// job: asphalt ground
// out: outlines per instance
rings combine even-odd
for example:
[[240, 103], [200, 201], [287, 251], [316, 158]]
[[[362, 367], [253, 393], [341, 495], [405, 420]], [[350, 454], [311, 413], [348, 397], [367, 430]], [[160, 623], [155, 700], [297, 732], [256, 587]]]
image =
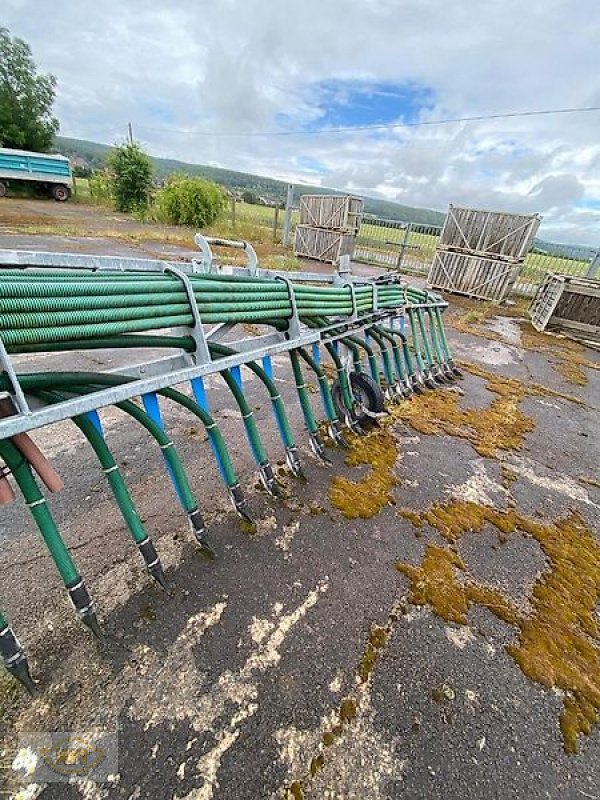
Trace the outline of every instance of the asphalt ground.
[[[576, 510], [593, 536], [598, 534], [600, 443], [598, 417], [600, 375], [596, 369], [582, 368], [588, 383], [577, 386], [557, 371], [553, 338], [544, 353], [523, 348], [520, 321], [503, 317], [477, 325], [474, 335], [450, 328], [451, 344], [460, 360], [487, 371], [484, 378], [466, 371], [458, 393], [442, 388], [447, 407], [487, 410], [496, 397], [488, 375], [514, 377], [525, 390], [539, 384], [556, 394], [526, 394], [517, 407], [534, 422], [517, 448], [483, 456], [469, 439], [443, 433], [425, 434], [400, 417], [388, 426], [397, 444], [395, 500], [369, 519], [348, 519], [328, 500], [331, 484], [339, 475], [360, 482], [372, 468], [344, 464], [345, 451], [330, 448], [332, 467], [321, 466], [310, 453], [286, 359], [278, 358], [275, 370], [308, 478], [305, 484], [287, 474], [266, 391], [248, 374], [244, 381], [267, 449], [288, 497], [276, 501], [261, 491], [233, 399], [217, 377], [209, 381], [209, 397], [257, 522], [256, 534], [242, 533], [222, 485], [204, 433], [194, 418], [164, 403], [164, 416], [202, 507], [218, 557], [211, 562], [198, 555], [154, 443], [118, 411], [102, 412], [106, 436], [167, 570], [168, 592], [161, 591], [146, 575], [91, 452], [71, 423], [60, 423], [34, 435], [65, 480], [65, 489], [51, 498], [51, 509], [97, 604], [106, 639], [98, 643], [79, 623], [22, 502], [0, 509], [2, 607], [27, 650], [41, 693], [33, 702], [6, 677], [0, 678], [5, 767], [11, 765], [19, 734], [34, 731], [112, 731], [118, 733], [118, 763], [107, 783], [80, 779], [37, 787], [12, 768], [6, 769], [6, 792], [26, 797], [227, 800], [291, 797], [382, 800], [386, 798], [600, 798], [600, 726], [577, 738], [578, 753], [566, 753], [560, 723], [565, 691], [530, 678], [508, 649], [523, 635], [523, 626], [504, 622], [484, 604], [472, 602], [465, 623], [450, 621], [426, 603], [415, 603], [414, 586], [396, 564], [421, 565], [429, 546], [446, 547], [449, 541], [427, 522], [418, 529], [398, 511], [422, 512], [457, 499], [550, 524]], [[556, 566], [533, 536], [518, 530], [504, 538], [489, 521], [480, 532], [465, 532], [454, 545], [465, 569], [455, 569], [458, 579], [497, 589], [526, 619], [536, 617], [535, 592]], [[96, 369], [117, 366], [122, 354], [95, 352], [79, 356], [51, 355], [41, 359], [42, 369]], [[583, 665], [584, 679], [598, 689], [598, 641], [587, 635], [593, 653]], [[450, 316], [463, 314], [467, 303], [451, 301]], [[6, 234], [0, 247], [26, 246]], [[573, 599], [567, 588], [558, 605], [567, 610]], [[47, 237], [34, 246], [68, 247]], [[555, 653], [562, 665], [570, 663], [572, 652]], [[38, 368], [32, 359], [22, 359], [20, 369]], [[585, 359], [598, 364], [598, 355], [586, 350]], [[320, 412], [317, 392], [310, 397]]]

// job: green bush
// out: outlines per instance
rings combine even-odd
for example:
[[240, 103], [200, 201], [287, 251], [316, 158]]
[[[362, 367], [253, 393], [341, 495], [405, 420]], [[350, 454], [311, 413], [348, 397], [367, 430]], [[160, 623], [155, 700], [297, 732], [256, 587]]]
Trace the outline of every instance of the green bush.
[[206, 179], [174, 175], [169, 178], [166, 185], [158, 194], [156, 198], [157, 214], [158, 218], [165, 222], [199, 228], [212, 224], [227, 206], [227, 196], [223, 189], [216, 184]]
[[89, 195], [93, 203], [101, 205], [112, 205], [112, 179], [110, 174], [105, 170], [99, 170], [92, 173], [88, 181], [89, 191]]
[[153, 183], [153, 170], [151, 160], [137, 143], [131, 142], [116, 147], [111, 153], [108, 160], [108, 169], [111, 174], [112, 194], [116, 210], [126, 212], [139, 211], [148, 207]]

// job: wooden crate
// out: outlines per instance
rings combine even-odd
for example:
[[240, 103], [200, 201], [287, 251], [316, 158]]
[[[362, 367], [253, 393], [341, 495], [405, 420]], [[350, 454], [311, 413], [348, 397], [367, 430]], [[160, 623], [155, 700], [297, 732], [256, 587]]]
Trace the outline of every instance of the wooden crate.
[[555, 273], [547, 273], [529, 308], [532, 324], [539, 331], [551, 329], [577, 339], [600, 343], [600, 280]]
[[525, 257], [538, 230], [542, 217], [536, 214], [526, 215], [458, 207], [450, 204], [440, 236], [439, 247], [456, 252], [464, 252], [511, 261], [519, 261]]
[[475, 255], [451, 252], [437, 249], [428, 276], [428, 286], [446, 291], [486, 300], [500, 302], [509, 294], [520, 269], [520, 264], [482, 257]]
[[300, 200], [300, 224], [315, 227], [320, 227], [353, 233], [357, 233], [362, 220], [363, 200], [359, 197], [348, 195], [344, 196], [332, 195], [301, 195]]
[[335, 264], [343, 254], [352, 256], [355, 238], [354, 234], [299, 224], [296, 228], [294, 250], [296, 256], [310, 258], [329, 263]]

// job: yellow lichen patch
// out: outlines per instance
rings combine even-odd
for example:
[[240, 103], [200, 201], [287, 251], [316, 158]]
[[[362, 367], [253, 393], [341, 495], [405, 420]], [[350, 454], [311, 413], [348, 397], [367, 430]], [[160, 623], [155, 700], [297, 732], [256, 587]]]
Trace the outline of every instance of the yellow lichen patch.
[[459, 361], [461, 367], [472, 374], [487, 381], [486, 388], [500, 395], [509, 396], [512, 394], [522, 395], [521, 399], [527, 396], [532, 396], [553, 397], [565, 400], [578, 405], [584, 404], [581, 399], [569, 394], [564, 393], [536, 383], [530, 382], [524, 383], [514, 378], [509, 378], [495, 374], [479, 366], [470, 363]]
[[[525, 395], [521, 392], [503, 391], [503, 395], [497, 398], [485, 409], [474, 408], [464, 409], [460, 407], [458, 395], [453, 393], [437, 392], [421, 396], [409, 403], [403, 403], [394, 410], [395, 416], [408, 423], [417, 431], [424, 434], [444, 434], [468, 440], [477, 452], [486, 457], [494, 457], [498, 450], [515, 450], [521, 447], [526, 433], [530, 432], [536, 426], [533, 418], [520, 411], [518, 407]], [[496, 391], [496, 386], [487, 386], [492, 391]]]
[[453, 500], [444, 504], [433, 504], [430, 509], [417, 514], [420, 521], [428, 523], [451, 543], [455, 543], [466, 531], [481, 532], [485, 523], [489, 522], [505, 534], [514, 531], [517, 517], [514, 511], [500, 511], [491, 507], [472, 502], [459, 500]]
[[[455, 502], [444, 505], [437, 505], [419, 515], [421, 520], [430, 523], [451, 543], [450, 547], [429, 546], [420, 567], [399, 562], [396, 567], [411, 579], [410, 601], [419, 605], [428, 605], [442, 618], [452, 622], [466, 624], [469, 605], [483, 605], [499, 618], [518, 628], [518, 642], [507, 647], [507, 651], [528, 677], [546, 687], [556, 687], [565, 692], [564, 708], [560, 722], [566, 751], [574, 752], [578, 735], [588, 733], [600, 718], [600, 655], [597, 642], [600, 637], [595, 611], [600, 595], [600, 545], [580, 514], [574, 511], [553, 523], [543, 522], [529, 518], [512, 509], [502, 511], [470, 503]], [[486, 521], [504, 533], [519, 531], [531, 536], [538, 542], [548, 561], [548, 567], [535, 582], [530, 599], [532, 611], [527, 615], [520, 612], [511, 601], [495, 588], [482, 586], [468, 579], [464, 562], [452, 547], [466, 531], [480, 531]]]
[[379, 651], [384, 647], [387, 640], [387, 633], [386, 629], [379, 626], [373, 626], [370, 634], [369, 639], [358, 668], [358, 676], [361, 682], [365, 683], [369, 678], [374, 668], [379, 656]]
[[463, 585], [457, 580], [456, 569], [462, 570], [466, 567], [458, 554], [449, 548], [428, 545], [422, 564], [418, 568], [400, 561], [396, 564], [397, 569], [411, 579], [411, 591], [408, 600], [416, 605], [428, 605], [442, 618], [457, 623], [466, 624], [467, 620], [468, 603]]
[[412, 523], [415, 528], [422, 528], [423, 522], [419, 514], [413, 510], [408, 508], [401, 508], [395, 513], [399, 516], [406, 519]]
[[399, 483], [394, 473], [394, 468], [397, 456], [397, 444], [391, 431], [386, 426], [373, 430], [363, 437], [352, 435], [349, 439], [350, 447], [345, 462], [349, 466], [366, 466], [371, 467], [361, 480], [354, 481], [339, 475], [333, 478], [329, 491], [330, 502], [348, 519], [373, 517], [387, 505], [393, 502], [392, 488]]
[[289, 787], [287, 794], [288, 798], [293, 798], [293, 800], [304, 800], [304, 794], [301, 783], [298, 781], [294, 781]]

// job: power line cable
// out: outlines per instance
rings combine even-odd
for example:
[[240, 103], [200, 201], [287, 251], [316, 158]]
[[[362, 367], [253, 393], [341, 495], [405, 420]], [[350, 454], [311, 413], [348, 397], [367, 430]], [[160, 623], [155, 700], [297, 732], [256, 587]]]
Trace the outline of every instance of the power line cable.
[[160, 132], [196, 136], [241, 137], [308, 136], [355, 132], [399, 129], [409, 127], [420, 127], [442, 125], [457, 123], [514, 118], [596, 112], [600, 111], [600, 106], [588, 107], [519, 111], [501, 113], [430, 120], [413, 121], [398, 123], [386, 123], [356, 126], [348, 126], [333, 128], [324, 128], [305, 130], [257, 131], [208, 131], [185, 129], [163, 128], [136, 124], [137, 128], [147, 131]]

